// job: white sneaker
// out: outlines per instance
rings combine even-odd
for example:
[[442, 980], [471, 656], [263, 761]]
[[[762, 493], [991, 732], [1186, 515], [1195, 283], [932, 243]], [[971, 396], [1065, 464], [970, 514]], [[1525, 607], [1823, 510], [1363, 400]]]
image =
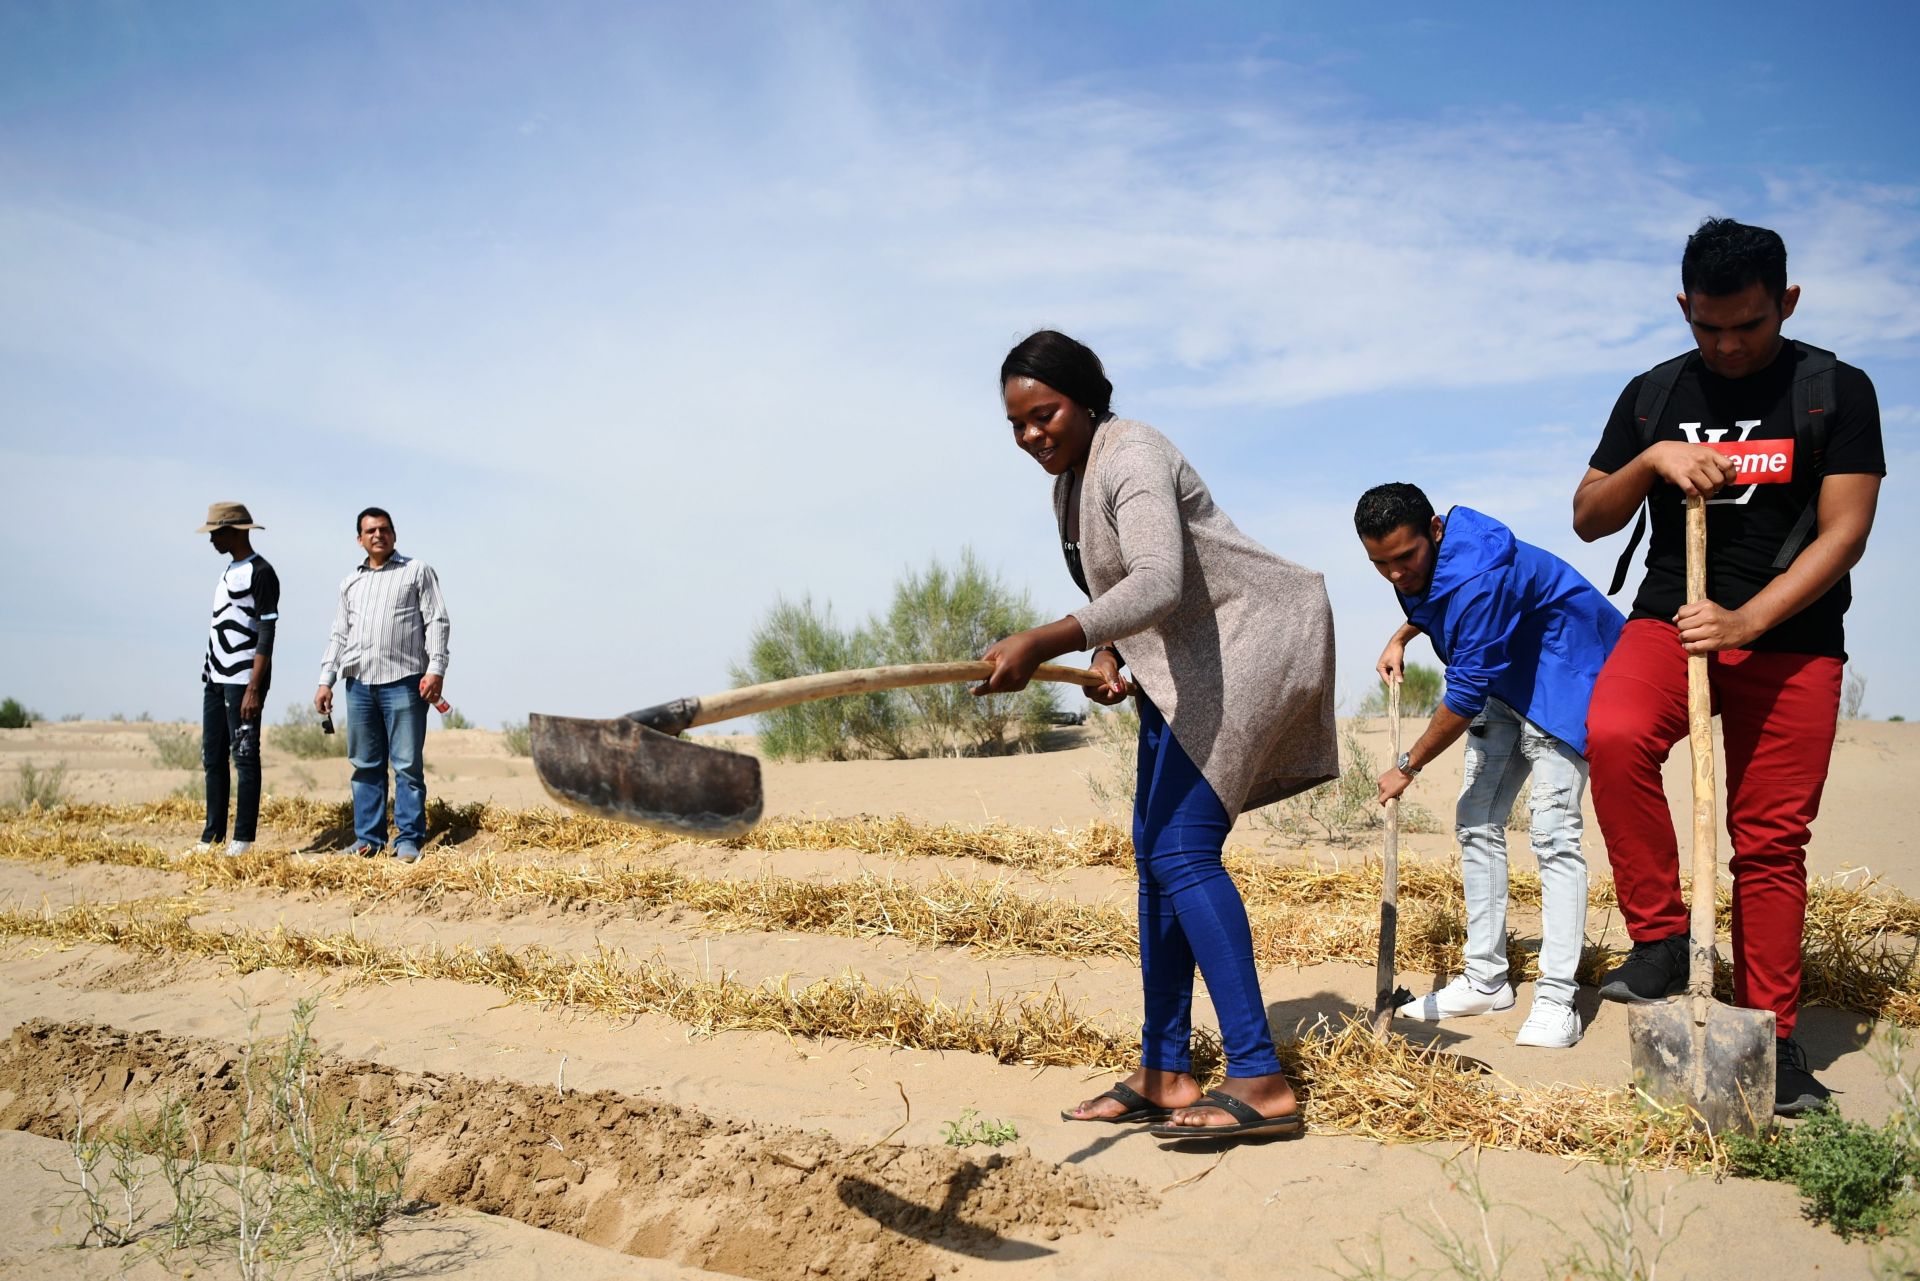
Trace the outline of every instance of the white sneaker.
[[1570, 1048], [1581, 1039], [1582, 1029], [1578, 1015], [1572, 1006], [1546, 1000], [1536, 1000], [1531, 1008], [1529, 1015], [1516, 1037], [1516, 1045], [1549, 1048]]
[[1503, 983], [1494, 993], [1482, 992], [1463, 975], [1455, 979], [1442, 989], [1404, 1004], [1395, 1011], [1399, 1017], [1422, 1021], [1435, 1021], [1450, 1018], [1480, 1015], [1512, 1009], [1515, 1003], [1515, 994], [1510, 984]]
[[214, 848], [214, 843], [207, 841], [200, 841], [193, 845], [186, 853], [190, 855], [208, 853]]
[[226, 856], [233, 857], [243, 855], [250, 851], [254, 843], [250, 841], [233, 840], [226, 848], [224, 852]]

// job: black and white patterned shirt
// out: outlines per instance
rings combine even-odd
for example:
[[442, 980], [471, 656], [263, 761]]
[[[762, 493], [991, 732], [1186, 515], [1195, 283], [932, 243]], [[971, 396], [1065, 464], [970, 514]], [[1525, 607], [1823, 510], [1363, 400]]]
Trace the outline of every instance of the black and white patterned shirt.
[[383, 684], [428, 673], [444, 675], [448, 667], [450, 623], [435, 572], [425, 562], [395, 553], [377, 570], [364, 562], [341, 582], [339, 599], [318, 683], [331, 688], [339, 677], [350, 677], [364, 684]]
[[229, 563], [216, 586], [208, 645], [203, 663], [203, 682], [244, 685], [249, 683], [253, 662], [260, 649], [260, 622], [277, 620], [280, 586], [276, 572], [264, 558], [256, 554]]

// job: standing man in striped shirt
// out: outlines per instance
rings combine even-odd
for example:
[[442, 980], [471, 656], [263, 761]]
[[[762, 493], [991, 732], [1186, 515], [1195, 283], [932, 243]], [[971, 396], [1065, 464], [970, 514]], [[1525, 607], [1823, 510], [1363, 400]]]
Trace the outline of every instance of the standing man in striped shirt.
[[367, 557], [343, 582], [313, 706], [322, 716], [331, 716], [333, 684], [345, 677], [357, 854], [370, 857], [386, 845], [387, 770], [390, 763], [394, 776], [395, 857], [406, 863], [417, 861], [425, 836], [425, 790], [422, 752], [428, 704], [439, 701], [449, 656], [450, 623], [434, 570], [424, 562], [397, 553], [390, 514], [371, 506], [356, 517], [357, 538]]

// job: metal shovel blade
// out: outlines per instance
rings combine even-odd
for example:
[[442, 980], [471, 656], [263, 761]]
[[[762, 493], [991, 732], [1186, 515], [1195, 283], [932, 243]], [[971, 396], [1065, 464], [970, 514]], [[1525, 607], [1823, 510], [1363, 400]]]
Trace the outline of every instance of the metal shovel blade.
[[655, 731], [630, 718], [584, 719], [533, 714], [529, 721], [531, 753], [537, 774], [546, 790], [564, 804], [610, 818], [689, 837], [706, 839], [739, 835], [751, 829], [762, 816], [763, 798], [760, 764], [755, 757], [704, 746]]
[[1728, 1006], [1714, 1000], [1684, 994], [1661, 1002], [1630, 1006], [1628, 1013], [1631, 1062], [1637, 1086], [1656, 1101], [1693, 1110], [1712, 1134], [1738, 1132], [1757, 1136], [1772, 1120], [1776, 1078], [1775, 1013]]

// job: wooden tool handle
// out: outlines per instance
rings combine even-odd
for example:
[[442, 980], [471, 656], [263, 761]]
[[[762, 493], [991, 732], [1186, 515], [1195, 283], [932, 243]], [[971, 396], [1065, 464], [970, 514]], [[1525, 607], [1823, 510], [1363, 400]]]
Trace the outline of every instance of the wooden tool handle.
[[[1382, 866], [1382, 884], [1377, 962], [1377, 994], [1372, 1026], [1376, 1036], [1383, 1035], [1391, 1028], [1397, 998], [1396, 982], [1399, 801], [1397, 797], [1386, 802], [1386, 824]], [[1388, 682], [1388, 713], [1390, 721], [1390, 752], [1396, 764], [1401, 753], [1400, 704], [1401, 681], [1397, 679]]]
[[[1689, 654], [1687, 660], [1689, 729], [1692, 760], [1693, 836], [1690, 975], [1688, 989], [1691, 996], [1703, 999], [1711, 997], [1713, 978], [1712, 956], [1715, 938], [1716, 850], [1717, 840], [1715, 774], [1708, 659], [1704, 654]], [[1705, 499], [1698, 495], [1687, 497], [1685, 547], [1688, 603], [1706, 600], [1706, 546], [1707, 536]]]
[[[817, 674], [743, 687], [698, 699], [698, 709], [685, 723], [690, 728], [832, 697], [910, 687], [981, 680], [992, 674], [995, 664], [983, 661], [899, 665]], [[1033, 679], [1092, 688], [1101, 685], [1103, 678], [1093, 670], [1044, 663], [1035, 670]]]

